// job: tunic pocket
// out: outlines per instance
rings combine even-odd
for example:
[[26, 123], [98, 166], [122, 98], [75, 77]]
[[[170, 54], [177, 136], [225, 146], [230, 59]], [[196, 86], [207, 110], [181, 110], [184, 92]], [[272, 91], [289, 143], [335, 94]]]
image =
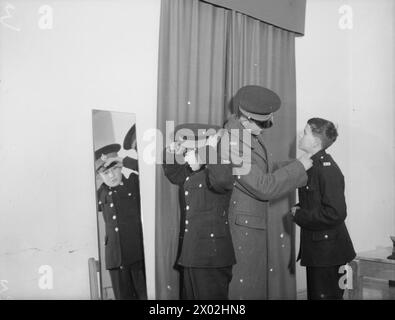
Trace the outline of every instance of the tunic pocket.
[[267, 228], [266, 221], [265, 217], [251, 216], [253, 215], [243, 214], [236, 214], [236, 217], [235, 224], [238, 225], [250, 228], [259, 229], [265, 230]]

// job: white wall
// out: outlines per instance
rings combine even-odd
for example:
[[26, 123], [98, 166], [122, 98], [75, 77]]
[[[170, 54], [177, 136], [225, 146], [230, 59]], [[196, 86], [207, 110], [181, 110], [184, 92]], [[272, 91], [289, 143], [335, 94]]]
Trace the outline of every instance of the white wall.
[[[302, 130], [309, 118], [316, 116], [329, 119], [339, 125], [339, 137], [337, 142], [328, 150], [340, 166], [346, 179], [346, 197], [348, 208], [348, 217], [346, 221], [357, 252], [374, 249], [378, 246], [392, 246], [389, 236], [395, 234], [394, 190], [395, 171], [394, 162], [394, 68], [394, 25], [395, 9], [393, 0], [351, 0], [347, 1], [331, 0], [307, 0], [305, 37], [296, 39], [297, 99], [297, 130]], [[353, 12], [353, 28], [344, 30], [339, 27], [339, 21], [343, 15], [339, 13], [339, 8], [345, 4], [350, 6]], [[304, 269], [298, 268], [298, 289], [302, 290], [305, 286]]]
[[[160, 0], [148, 0], [26, 1], [0, 1], [0, 9], [4, 17], [6, 3], [15, 6], [9, 10], [12, 16], [0, 24], [0, 173], [2, 180], [0, 184], [0, 280], [6, 280], [0, 288], [0, 298], [75, 299], [89, 299], [88, 257], [98, 257], [93, 166], [92, 125], [91, 109], [100, 109], [136, 113], [138, 146], [141, 151], [150, 141], [142, 141], [145, 129], [156, 127], [157, 63], [159, 28]], [[148, 289], [150, 298], [154, 298], [154, 232], [155, 166], [140, 161], [142, 209], [144, 224]], [[54, 271], [53, 290], [41, 290], [38, 286], [40, 275], [37, 271], [41, 265], [50, 265]], [[53, 28], [48, 30], [38, 28], [39, 8], [45, 3], [53, 8]], [[17, 31], [6, 26], [5, 22], [21, 29]]]

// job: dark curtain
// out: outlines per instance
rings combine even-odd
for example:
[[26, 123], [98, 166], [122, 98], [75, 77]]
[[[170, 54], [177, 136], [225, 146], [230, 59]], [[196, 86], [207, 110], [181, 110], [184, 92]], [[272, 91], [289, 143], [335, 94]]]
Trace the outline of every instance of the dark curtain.
[[[157, 127], [165, 134], [166, 121], [174, 121], [176, 125], [186, 122], [198, 122], [222, 125], [224, 118], [226, 53], [227, 18], [228, 14], [227, 10], [218, 8], [208, 4], [193, 0], [163, 0], [161, 8], [159, 59], [158, 100]], [[178, 201], [178, 187], [170, 184], [164, 175], [162, 168], [158, 166], [156, 172], [156, 299], [179, 299], [178, 273], [173, 268], [176, 258], [178, 239], [180, 212]]]
[[[195, 0], [162, 0], [160, 30], [158, 95], [158, 128], [165, 134], [166, 121], [174, 121], [175, 125], [185, 122], [200, 122], [221, 125], [235, 108], [232, 98], [240, 87], [247, 84], [258, 84], [276, 91], [282, 99], [282, 107], [275, 115], [275, 126], [268, 131], [265, 139], [274, 159], [284, 160], [295, 156], [296, 104], [294, 34], [238, 13]], [[157, 299], [179, 299], [179, 276], [174, 267], [177, 251], [180, 213], [179, 209], [177, 188], [169, 183], [163, 173], [162, 168], [158, 165], [156, 175], [156, 283]], [[296, 297], [294, 266], [293, 225], [285, 218], [293, 198], [284, 198], [272, 203], [269, 218], [269, 298], [292, 299]]]
[[[274, 160], [284, 160], [295, 157], [296, 153], [295, 139], [296, 135], [296, 86], [295, 63], [295, 50], [294, 45], [295, 34], [267, 24], [236, 12], [232, 12], [229, 36], [226, 81], [227, 85], [226, 96], [230, 111], [237, 111], [237, 105], [233, 105], [232, 98], [240, 87], [249, 84], [261, 85], [273, 90], [280, 96], [282, 103], [280, 110], [274, 114], [274, 126], [265, 132], [265, 142]], [[293, 223], [287, 218], [290, 207], [294, 202], [294, 195], [289, 197], [270, 202], [268, 224], [269, 253], [268, 270], [268, 299], [296, 299], [294, 228]]]

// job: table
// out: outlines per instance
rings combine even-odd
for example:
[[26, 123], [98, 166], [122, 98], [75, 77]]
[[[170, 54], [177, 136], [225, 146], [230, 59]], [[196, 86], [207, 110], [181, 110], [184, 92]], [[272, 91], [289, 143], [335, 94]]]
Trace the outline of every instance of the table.
[[392, 254], [392, 247], [381, 247], [374, 250], [359, 253], [355, 259], [351, 262], [349, 264], [352, 270], [352, 288], [349, 288], [349, 298], [359, 300], [363, 299], [363, 278], [367, 277], [379, 279], [395, 281], [395, 260], [386, 259]]

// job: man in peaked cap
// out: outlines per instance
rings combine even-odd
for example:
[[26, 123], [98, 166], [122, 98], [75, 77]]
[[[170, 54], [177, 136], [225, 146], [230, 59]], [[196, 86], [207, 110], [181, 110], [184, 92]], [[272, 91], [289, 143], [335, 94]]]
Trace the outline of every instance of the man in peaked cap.
[[233, 178], [230, 164], [217, 163], [218, 159], [216, 144], [220, 127], [201, 124], [183, 124], [176, 127], [175, 141], [165, 149], [163, 170], [166, 176], [171, 183], [179, 186], [181, 216], [178, 252], [176, 262], [181, 274], [181, 299], [194, 300], [212, 300], [216, 299], [223, 300], [228, 299], [228, 288], [232, 275], [232, 266], [235, 262], [234, 251], [228, 224], [228, 213], [229, 201], [233, 186]]
[[[241, 88], [237, 93], [234, 99], [237, 107], [236, 113], [229, 118], [225, 126], [231, 136], [237, 134], [235, 139], [238, 143], [238, 148], [230, 148], [230, 159], [235, 167], [234, 160], [239, 155], [234, 152], [246, 148], [251, 150], [251, 158], [247, 159], [250, 169], [248, 173], [236, 177], [229, 210], [229, 221], [236, 257], [237, 264], [233, 268], [233, 276], [229, 290], [229, 299], [265, 299], [269, 298], [268, 276], [272, 270], [271, 263], [268, 259], [268, 249], [271, 241], [279, 241], [268, 238], [268, 209], [269, 201], [276, 199], [295, 191], [297, 187], [305, 185], [307, 180], [306, 172], [312, 165], [308, 154], [297, 160], [281, 162], [273, 162], [269, 151], [267, 150], [263, 136], [263, 130], [270, 128], [273, 124], [273, 115], [281, 107], [281, 99], [276, 93], [269, 89], [259, 86], [249, 85]], [[246, 132], [250, 134], [250, 139], [244, 140], [243, 136]]]
[[95, 151], [95, 168], [103, 183], [99, 188], [97, 192], [98, 196], [98, 210], [102, 212], [105, 224], [105, 263], [106, 267], [109, 271], [114, 293], [116, 299], [125, 300], [142, 300], [147, 298], [146, 288], [144, 258], [142, 226], [141, 223], [140, 200], [139, 182], [138, 175], [132, 172], [127, 179], [122, 173], [122, 167], [124, 166], [132, 170], [136, 169], [136, 160], [127, 157], [123, 159], [118, 156], [118, 152], [122, 147], [118, 144], [109, 144]]

